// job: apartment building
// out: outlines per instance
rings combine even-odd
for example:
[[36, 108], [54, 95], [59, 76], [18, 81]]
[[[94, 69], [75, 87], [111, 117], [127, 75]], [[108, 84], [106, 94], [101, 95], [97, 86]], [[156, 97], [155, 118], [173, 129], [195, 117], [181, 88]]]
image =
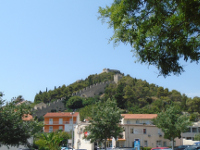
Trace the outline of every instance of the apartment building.
[[[153, 124], [152, 119], [157, 117], [157, 114], [120, 114], [122, 115], [121, 126], [122, 126], [124, 130], [122, 134], [122, 138], [115, 139], [115, 147], [134, 147], [134, 141], [139, 140], [140, 142], [140, 146], [146, 147], [167, 146], [171, 146], [172, 144], [170, 140], [164, 138], [164, 134], [161, 129], [158, 128]], [[84, 129], [89, 123], [87, 122], [81, 122], [76, 126], [74, 134], [75, 136], [74, 143], [74, 147], [78, 149], [87, 148], [88, 150], [92, 150], [94, 147], [94, 143], [92, 143], [82, 138], [85, 136]], [[113, 145], [113, 140], [109, 139], [107, 141], [107, 147], [112, 147]], [[181, 143], [180, 139], [175, 139], [175, 146], [177, 145], [181, 145]]]
[[194, 139], [195, 135], [200, 134], [200, 121], [196, 122], [195, 122], [190, 126], [189, 126], [187, 131], [181, 134], [182, 142], [182, 144], [187, 145], [193, 145], [195, 143], [200, 141], [200, 139], [197, 139], [197, 141], [194, 141]]
[[140, 145], [144, 147], [154, 147], [158, 146], [161, 147], [170, 146], [171, 144], [170, 140], [164, 139], [164, 134], [161, 129], [158, 128], [153, 124], [152, 119], [156, 118], [157, 116], [157, 114], [122, 114], [123, 118], [121, 122], [121, 126], [122, 125], [124, 129], [123, 136], [125, 140], [123, 141], [117, 141], [116, 146], [119, 147], [134, 147], [134, 142], [135, 140], [139, 140], [140, 141]]
[[78, 124], [80, 119], [79, 112], [52, 112], [50, 113], [46, 113], [44, 116], [44, 132], [53, 132], [57, 130], [62, 130], [66, 132], [68, 132], [72, 131], [73, 127], [77, 124]]

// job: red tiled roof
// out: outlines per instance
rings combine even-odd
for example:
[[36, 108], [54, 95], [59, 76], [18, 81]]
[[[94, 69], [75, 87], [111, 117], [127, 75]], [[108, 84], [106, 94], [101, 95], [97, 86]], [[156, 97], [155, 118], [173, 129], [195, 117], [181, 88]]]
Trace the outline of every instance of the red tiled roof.
[[125, 119], [152, 119], [157, 117], [157, 114], [121, 114], [124, 118]]
[[[72, 112], [53, 112], [51, 113], [47, 113], [43, 116], [46, 117], [71, 117], [72, 115], [73, 114], [69, 114]], [[75, 116], [78, 116], [79, 112], [75, 112], [73, 115], [73, 116], [77, 117]]]
[[22, 118], [22, 120], [26, 121], [30, 121], [33, 120], [33, 116], [29, 114], [27, 115], [26, 113]]

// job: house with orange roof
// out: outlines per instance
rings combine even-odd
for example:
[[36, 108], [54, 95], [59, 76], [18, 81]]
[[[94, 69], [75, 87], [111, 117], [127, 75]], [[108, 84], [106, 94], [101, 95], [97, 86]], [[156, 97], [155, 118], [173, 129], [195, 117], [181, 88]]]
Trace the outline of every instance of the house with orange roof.
[[53, 132], [57, 130], [62, 130], [66, 132], [70, 132], [74, 126], [78, 123], [79, 123], [80, 119], [79, 112], [49, 112], [44, 115], [44, 132]]
[[[134, 147], [135, 140], [136, 141], [140, 141], [140, 146], [147, 147], [154, 147], [158, 146], [162, 147], [171, 146], [171, 141], [167, 139], [164, 138], [164, 134], [161, 129], [160, 129], [154, 125], [152, 119], [156, 118], [158, 114], [121, 114], [122, 117], [120, 126], [121, 125], [122, 126], [124, 130], [122, 134], [122, 138], [115, 139], [115, 140], [114, 144], [112, 138], [107, 140], [107, 147], [113, 147], [113, 143], [115, 148], [116, 147]], [[94, 143], [90, 143], [90, 141], [86, 141], [84, 138], [83, 140], [84, 134], [83, 132], [85, 127], [86, 126], [90, 123], [83, 122], [85, 123], [80, 123], [76, 126], [74, 134], [75, 134], [75, 138], [74, 143], [75, 148], [79, 149], [83, 148], [87, 148], [87, 150], [92, 150], [94, 147]], [[179, 139], [175, 139], [175, 146], [181, 145], [181, 140]]]

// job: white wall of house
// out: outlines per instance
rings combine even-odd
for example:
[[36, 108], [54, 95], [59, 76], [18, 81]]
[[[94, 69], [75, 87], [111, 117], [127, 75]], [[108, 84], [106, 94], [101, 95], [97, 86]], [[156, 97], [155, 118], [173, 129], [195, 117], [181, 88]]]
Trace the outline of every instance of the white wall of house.
[[[140, 145], [144, 147], [168, 146], [172, 146], [172, 142], [169, 140], [164, 138], [164, 134], [161, 129], [157, 128], [154, 124], [153, 126], [151, 119], [124, 119], [124, 117], [121, 121], [121, 125], [124, 129], [124, 130], [123, 134], [122, 132], [123, 138], [119, 139], [116, 140], [116, 147], [133, 147], [135, 139], [139, 139], [140, 141]], [[80, 122], [75, 128], [74, 132], [75, 138], [74, 147], [77, 149], [84, 149], [93, 150], [94, 146], [94, 144], [89, 141], [85, 141], [87, 140], [83, 139], [84, 135], [83, 131], [84, 129], [89, 123], [82, 123]], [[183, 144], [183, 143], [182, 139], [176, 138], [175, 141], [174, 146], [178, 146]]]
[[74, 148], [77, 149], [83, 149], [92, 150], [94, 149], [94, 145], [92, 142], [91, 144], [89, 140], [82, 139], [84, 138], [84, 130], [86, 125], [87, 127], [88, 123], [79, 123], [79, 124], [75, 126], [74, 131]]

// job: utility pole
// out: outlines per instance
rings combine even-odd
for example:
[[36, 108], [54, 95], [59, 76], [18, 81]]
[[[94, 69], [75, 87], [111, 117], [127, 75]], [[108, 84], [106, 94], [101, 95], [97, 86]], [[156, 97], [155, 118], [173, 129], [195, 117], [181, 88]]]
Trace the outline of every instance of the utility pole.
[[73, 112], [69, 114], [73, 115], [72, 116], [72, 150], [73, 150], [73, 116], [74, 112]]

